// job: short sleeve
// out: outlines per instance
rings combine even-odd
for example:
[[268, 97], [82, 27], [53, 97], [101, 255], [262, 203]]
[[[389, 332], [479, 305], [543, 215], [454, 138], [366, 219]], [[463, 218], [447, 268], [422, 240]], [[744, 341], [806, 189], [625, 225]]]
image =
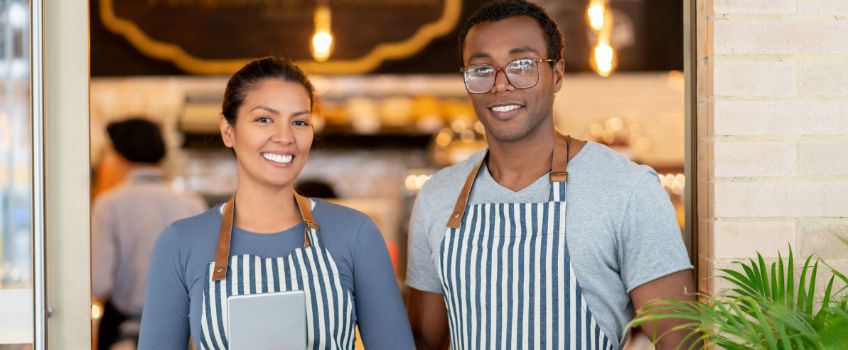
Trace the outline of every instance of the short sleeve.
[[415, 201], [411, 218], [409, 237], [406, 283], [409, 287], [423, 291], [442, 294], [441, 284], [436, 269], [429, 237], [434, 220], [432, 219], [433, 211], [429, 208], [425, 199], [427, 186], [425, 185]]
[[677, 223], [674, 209], [667, 193], [662, 187], [655, 172], [647, 171], [638, 175], [632, 188], [625, 211], [621, 228], [619, 232], [619, 256], [622, 279], [628, 293], [638, 286], [675, 272], [693, 268], [682, 240], [682, 233]]

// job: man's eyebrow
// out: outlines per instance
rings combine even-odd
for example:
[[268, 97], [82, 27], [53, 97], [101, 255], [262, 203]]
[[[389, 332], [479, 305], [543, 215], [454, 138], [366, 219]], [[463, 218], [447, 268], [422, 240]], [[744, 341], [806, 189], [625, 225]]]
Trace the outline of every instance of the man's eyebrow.
[[539, 52], [532, 48], [527, 46], [516, 48], [510, 50], [510, 54], [519, 54], [531, 52], [541, 56]]
[[467, 59], [470, 61], [475, 59], [486, 58], [492, 57], [491, 56], [491, 55], [485, 52], [477, 52], [473, 54]]
[[260, 109], [276, 114], [280, 114], [278, 113], [280, 112], [275, 109], [264, 105], [258, 105], [250, 110], [251, 112], [255, 110]]

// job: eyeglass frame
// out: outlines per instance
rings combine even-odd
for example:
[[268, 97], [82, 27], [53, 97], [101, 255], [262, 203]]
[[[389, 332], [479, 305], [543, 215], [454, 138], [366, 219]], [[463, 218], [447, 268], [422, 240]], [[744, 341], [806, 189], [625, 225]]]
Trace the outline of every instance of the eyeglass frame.
[[[503, 72], [508, 83], [516, 89], [527, 89], [535, 87], [538, 83], [540, 78], [540, 73], [537, 67], [537, 75], [536, 80], [532, 85], [525, 87], [518, 87], [513, 84], [505, 70], [506, 67], [515, 62], [523, 60], [531, 60], [537, 63], [546, 62], [550, 63], [556, 61], [551, 58], [546, 59], [526, 57], [528, 58], [517, 58], [500, 67], [490, 64], [485, 63], [481, 64], [474, 64], [460, 68], [460, 72], [463, 73], [463, 81], [467, 92], [474, 94], [483, 94], [491, 91], [491, 89], [497, 84], [497, 76], [499, 72]], [[471, 91], [468, 87], [468, 83], [466, 77], [467, 68], [472, 67], [473, 66], [488, 66], [495, 69], [494, 78], [491, 85], [488, 89], [478, 92]]]

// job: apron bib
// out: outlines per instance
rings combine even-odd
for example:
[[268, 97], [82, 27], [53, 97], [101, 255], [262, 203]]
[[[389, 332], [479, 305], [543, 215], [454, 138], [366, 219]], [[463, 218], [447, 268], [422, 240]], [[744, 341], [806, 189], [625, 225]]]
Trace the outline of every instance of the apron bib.
[[248, 254], [233, 256], [229, 254], [234, 212], [234, 198], [229, 199], [224, 208], [215, 263], [211, 261], [202, 304], [200, 345], [203, 350], [228, 349], [227, 300], [230, 296], [304, 290], [306, 298], [307, 349], [354, 349], [355, 337], [354, 330], [356, 322], [352, 294], [342, 287], [337, 266], [330, 253], [322, 247], [318, 235], [319, 229], [312, 216], [310, 199], [294, 194], [307, 228], [304, 234], [304, 247], [298, 248], [286, 257], [264, 258]]
[[549, 201], [540, 203], [490, 203], [467, 205], [468, 197], [478, 172], [486, 157], [481, 160], [469, 175], [448, 223], [447, 232], [440, 246], [440, 262], [438, 269], [448, 313], [452, 349], [613, 349], [617, 347], [604, 333], [593, 317], [586, 303], [570, 261], [566, 239], [566, 194], [568, 145], [570, 141], [568, 137], [557, 134], [551, 173], [551, 191]]

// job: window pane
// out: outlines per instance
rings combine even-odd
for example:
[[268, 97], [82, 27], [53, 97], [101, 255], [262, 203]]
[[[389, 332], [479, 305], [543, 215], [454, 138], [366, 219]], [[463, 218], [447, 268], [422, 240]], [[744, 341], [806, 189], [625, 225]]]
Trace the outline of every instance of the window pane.
[[29, 53], [30, 19], [30, 2], [26, 0], [0, 0], [0, 311], [0, 349], [13, 349], [22, 348], [21, 344], [32, 343], [33, 332], [32, 269], [32, 179], [30, 63]]

